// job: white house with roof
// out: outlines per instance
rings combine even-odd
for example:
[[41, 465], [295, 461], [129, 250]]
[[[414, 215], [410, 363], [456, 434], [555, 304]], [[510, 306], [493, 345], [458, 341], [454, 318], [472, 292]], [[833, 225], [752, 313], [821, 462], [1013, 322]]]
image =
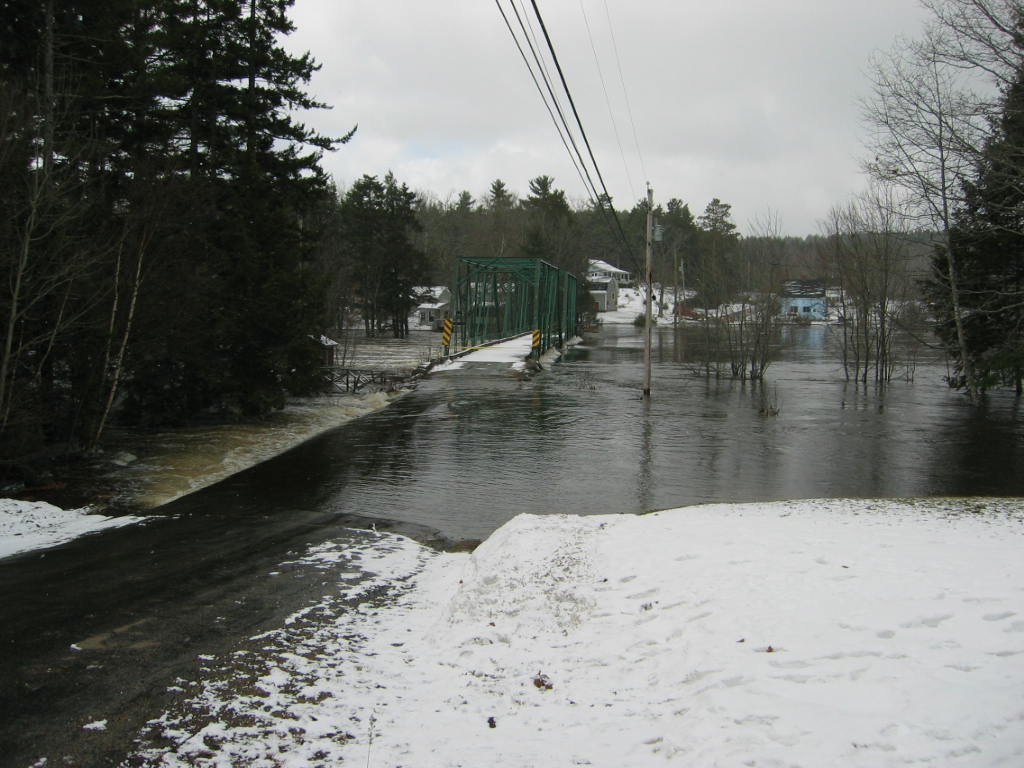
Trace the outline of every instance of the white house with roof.
[[588, 282], [606, 279], [613, 278], [617, 281], [618, 285], [623, 286], [630, 284], [632, 281], [632, 275], [627, 271], [614, 266], [602, 260], [596, 259], [590, 259], [588, 263], [587, 278]]
[[449, 289], [443, 286], [435, 286], [431, 287], [418, 287], [414, 289], [421, 300], [416, 309], [416, 316], [417, 325], [421, 328], [429, 328], [433, 330], [441, 330], [445, 318], [449, 317], [451, 296]]
[[620, 285], [627, 284], [632, 279], [628, 272], [601, 260], [591, 259], [588, 264], [588, 269], [586, 277], [587, 288], [597, 312], [614, 311], [618, 309], [618, 290]]

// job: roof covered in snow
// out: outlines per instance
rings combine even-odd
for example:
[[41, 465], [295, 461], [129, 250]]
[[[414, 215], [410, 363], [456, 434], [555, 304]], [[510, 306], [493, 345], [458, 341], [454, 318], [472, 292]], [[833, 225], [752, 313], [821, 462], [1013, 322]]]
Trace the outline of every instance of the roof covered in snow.
[[609, 273], [621, 275], [629, 275], [628, 271], [616, 267], [602, 260], [596, 259], [590, 259], [588, 263], [588, 273]]
[[815, 280], [789, 280], [783, 282], [783, 289], [782, 296], [789, 298], [824, 298], [826, 286], [824, 280], [817, 279]]

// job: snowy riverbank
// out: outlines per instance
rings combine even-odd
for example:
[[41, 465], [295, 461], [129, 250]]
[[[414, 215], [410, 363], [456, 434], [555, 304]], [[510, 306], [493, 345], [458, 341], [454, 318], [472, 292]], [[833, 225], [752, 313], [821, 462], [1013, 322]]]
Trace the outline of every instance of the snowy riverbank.
[[[768, 766], [988, 766], [1024, 764], [1024, 499], [921, 499], [917, 500], [820, 500], [690, 507], [643, 516], [520, 515], [494, 533], [473, 554], [436, 552], [400, 535], [371, 531], [357, 549], [328, 540], [265, 574], [270, 581], [289, 569], [350, 562], [373, 579], [324, 581], [317, 602], [225, 653], [198, 656], [196, 676], [167, 682], [176, 703], [154, 717], [130, 763], [149, 766], [300, 766], [345, 764], [432, 767], [491, 765], [702, 766], [754, 764]], [[41, 507], [13, 512], [27, 528], [0, 525], [2, 542], [44, 531], [33, 547], [59, 541], [45, 538], [62, 530], [128, 522]], [[115, 715], [113, 711], [83, 711], [80, 728], [91, 734]], [[513, 366], [522, 355], [512, 348], [488, 353]]]
[[[281, 767], [346, 762], [384, 766], [712, 765], [976, 766], [1019, 765], [1024, 761], [1024, 500], [837, 500], [701, 506], [642, 516], [519, 516], [469, 554], [436, 553], [392, 534], [357, 555], [394, 595], [388, 606], [368, 601], [354, 613], [336, 609], [344, 587], [227, 658], [206, 660], [212, 678], [188, 681], [178, 708], [153, 723], [147, 764], [166, 766], [249, 764]], [[310, 564], [336, 556], [326, 544], [307, 554]]]
[[89, 508], [66, 510], [44, 502], [23, 501], [0, 498], [0, 559], [22, 552], [54, 546], [86, 534], [105, 529], [138, 522], [140, 518], [129, 516], [110, 517], [95, 513]]
[[[377, 392], [358, 396], [310, 398], [293, 401], [285, 410], [258, 424], [229, 424], [161, 432], [121, 438], [121, 450], [110, 455], [106, 461], [94, 460], [95, 472], [106, 475], [99, 484], [117, 488], [116, 505], [145, 509], [159, 506], [269, 459], [328, 430], [385, 407], [397, 395]], [[26, 551], [54, 546], [86, 534], [117, 526], [137, 523], [145, 518], [134, 515], [103, 515], [103, 502], [76, 509], [64, 509], [43, 501], [29, 501], [0, 498], [0, 558]]]

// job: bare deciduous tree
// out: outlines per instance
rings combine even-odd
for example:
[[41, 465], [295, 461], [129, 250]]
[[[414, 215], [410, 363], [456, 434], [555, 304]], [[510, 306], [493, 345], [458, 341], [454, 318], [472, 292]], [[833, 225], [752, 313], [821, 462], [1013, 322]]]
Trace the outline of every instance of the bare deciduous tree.
[[24, 434], [37, 410], [30, 401], [41, 396], [51, 385], [53, 357], [56, 346], [81, 324], [100, 298], [82, 291], [82, 283], [99, 261], [100, 251], [92, 245], [82, 245], [71, 233], [85, 212], [81, 182], [69, 157], [62, 163], [50, 162], [45, 142], [37, 135], [28, 105], [33, 95], [8, 81], [0, 86], [0, 175], [7, 181], [0, 210], [4, 220], [0, 244], [0, 286], [0, 433], [8, 436]]
[[1015, 74], [1024, 62], [1024, 54], [1018, 44], [1023, 4], [1018, 0], [921, 0], [921, 4], [931, 12], [934, 20], [929, 31], [929, 38], [933, 52], [939, 60], [956, 69], [983, 73], [987, 79], [1003, 88], [1014, 82]]
[[979, 393], [964, 329], [960, 290], [957, 283], [957, 257], [949, 237], [955, 211], [962, 201], [963, 182], [971, 172], [987, 135], [991, 110], [990, 100], [978, 97], [976, 73], [966, 65], [964, 70], [947, 61], [949, 36], [939, 27], [932, 27], [922, 41], [899, 41], [891, 51], [875, 56], [871, 63], [873, 94], [863, 105], [864, 118], [871, 132], [867, 143], [872, 156], [864, 168], [873, 179], [900, 191], [886, 198], [910, 223], [937, 231], [944, 254], [944, 279], [948, 285], [957, 331], [957, 353], [969, 398], [974, 399]]
[[847, 378], [866, 384], [871, 376], [876, 384], [883, 385], [891, 380], [898, 364], [895, 348], [896, 333], [909, 297], [911, 280], [907, 267], [906, 219], [896, 214], [891, 187], [873, 185], [869, 190], [845, 206], [833, 208], [827, 226], [833, 270], [839, 281], [838, 311], [842, 320], [842, 348], [844, 371]]
[[776, 215], [770, 214], [752, 225], [753, 236], [748, 242], [734, 237], [724, 241], [726, 247], [715, 247], [710, 258], [701, 259], [694, 281], [705, 306], [701, 315], [702, 343], [698, 349], [699, 371], [708, 376], [727, 376], [744, 380], [762, 380], [771, 361], [779, 310], [778, 291], [780, 275], [777, 271], [783, 247]]

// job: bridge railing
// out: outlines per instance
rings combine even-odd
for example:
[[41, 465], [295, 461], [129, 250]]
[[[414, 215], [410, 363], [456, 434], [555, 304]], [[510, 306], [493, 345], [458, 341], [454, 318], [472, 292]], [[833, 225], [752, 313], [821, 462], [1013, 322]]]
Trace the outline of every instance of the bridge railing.
[[562, 345], [576, 333], [576, 305], [577, 283], [575, 276], [540, 259], [511, 257], [492, 258], [463, 258], [458, 263], [452, 293], [452, 330], [448, 345], [450, 353], [523, 333], [535, 333], [535, 351], [538, 355], [550, 347]]

